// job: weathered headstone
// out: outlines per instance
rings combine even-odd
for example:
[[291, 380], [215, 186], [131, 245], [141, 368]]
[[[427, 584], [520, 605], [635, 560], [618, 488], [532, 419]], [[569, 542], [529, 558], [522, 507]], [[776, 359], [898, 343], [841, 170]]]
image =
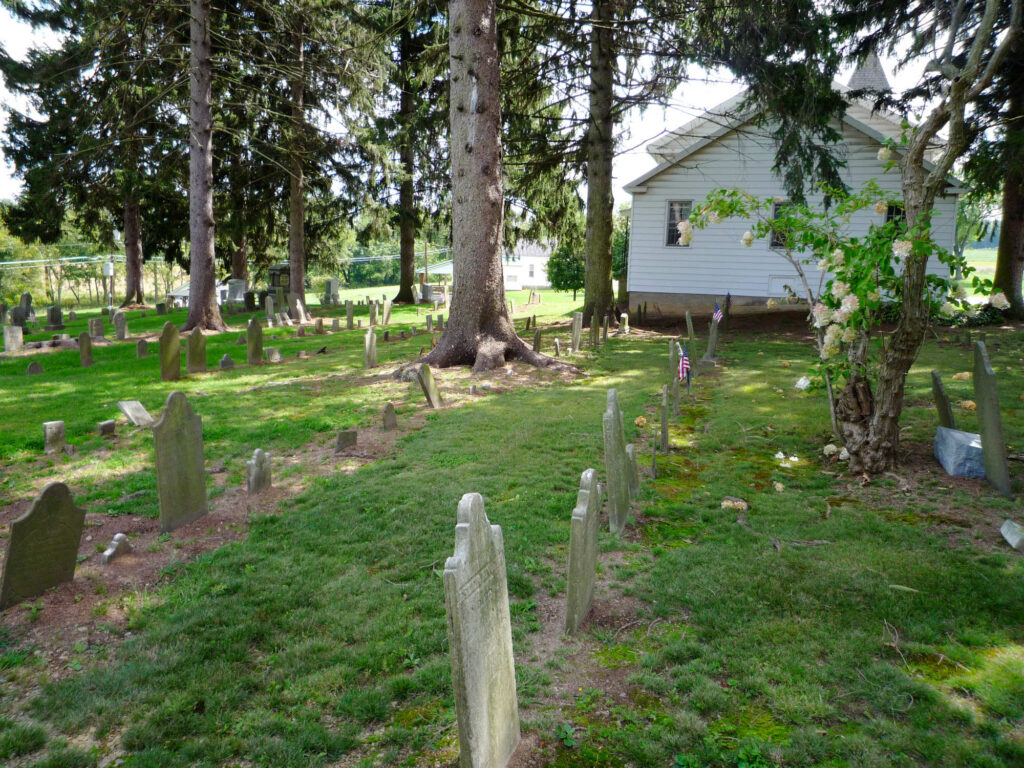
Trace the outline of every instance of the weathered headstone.
[[62, 420], [43, 422], [44, 444], [44, 451], [46, 455], [58, 453], [62, 452], [66, 444], [65, 422]]
[[156, 309], [157, 315], [167, 315], [167, 304], [159, 301], [156, 305]]
[[429, 408], [440, 408], [443, 404], [435, 381], [430, 368], [428, 364], [424, 363], [419, 368], [417, 372], [417, 378], [428, 404]]
[[97, 424], [97, 432], [99, 436], [106, 437], [111, 437], [115, 435], [116, 424], [115, 420], [110, 419], [102, 421]]
[[590, 330], [590, 347], [595, 348], [599, 345], [600, 339], [600, 312], [595, 308], [591, 319]]
[[60, 306], [53, 305], [47, 308], [47, 318], [46, 331], [60, 330], [64, 329], [62, 310]]
[[572, 352], [577, 353], [580, 351], [582, 342], [582, 332], [583, 312], [576, 312], [573, 314], [572, 327]]
[[638, 495], [640, 486], [640, 479], [635, 445], [631, 443], [626, 445], [625, 449], [627, 461], [627, 484], [630, 498], [633, 499]]
[[77, 316], [76, 312], [72, 311], [69, 311], [68, 316], [68, 321], [73, 322], [77, 320]]
[[41, 365], [38, 361], [33, 361], [28, 364], [26, 375], [39, 375], [43, 373], [43, 369]]
[[444, 323], [445, 325], [444, 315], [439, 313], [436, 317], [436, 329], [440, 332], [444, 332]]
[[387, 402], [384, 407], [382, 415], [382, 426], [384, 430], [391, 430], [397, 428], [397, 418], [395, 408], [392, 402]]
[[172, 381], [180, 379], [181, 374], [180, 353], [180, 342], [178, 330], [172, 322], [168, 321], [164, 324], [159, 341], [160, 371], [162, 381]]
[[368, 369], [377, 366], [377, 338], [373, 328], [368, 328], [365, 335], [364, 342], [364, 366]]
[[148, 347], [147, 343], [145, 339], [139, 339], [136, 345], [136, 355], [137, 359], [141, 359], [148, 356]]
[[141, 403], [140, 401], [135, 400], [133, 401], [119, 401], [117, 406], [133, 426], [150, 427], [155, 423], [155, 419]]
[[611, 388], [608, 392], [606, 410], [603, 416], [603, 429], [607, 483], [609, 502], [609, 527], [612, 533], [619, 533], [625, 525], [629, 507], [628, 476], [628, 464], [625, 449], [624, 427], [616, 390]]
[[984, 342], [975, 342], [975, 355], [973, 380], [986, 476], [990, 483], [1006, 497], [1012, 497], [1006, 443], [1002, 425], [996, 377], [990, 363]]
[[387, 325], [391, 323], [392, 302], [389, 300], [385, 300], [383, 303], [382, 316], [382, 324]]
[[254, 452], [252, 459], [246, 462], [247, 470], [247, 494], [256, 495], [271, 486], [271, 469], [270, 456], [258, 447]]
[[340, 330], [340, 317], [333, 317], [332, 320], [331, 331], [336, 332]]
[[247, 359], [248, 366], [256, 366], [261, 364], [263, 360], [263, 334], [261, 325], [255, 318], [251, 318], [247, 327], [245, 336], [247, 349], [246, 351]]
[[986, 476], [980, 435], [940, 426], [937, 428], [934, 443], [934, 455], [949, 475], [959, 477], [982, 478]]
[[346, 312], [346, 330], [353, 330], [354, 305], [352, 300], [346, 300], [345, 304]]
[[28, 322], [28, 318], [24, 310], [19, 304], [10, 309], [9, 316], [10, 314], [10, 323], [14, 326], [25, 328]]
[[428, 314], [426, 317], [426, 332], [433, 332], [433, 315]]
[[89, 332], [83, 332], [79, 335], [78, 344], [80, 355], [80, 363], [82, 367], [88, 367], [93, 365], [92, 342], [92, 338]]
[[660, 446], [663, 453], [667, 452], [669, 447], [669, 436], [668, 432], [669, 420], [669, 408], [668, 385], [662, 385], [660, 420], [661, 433], [660, 438], [661, 444]]
[[0, 579], [0, 610], [37, 595], [52, 587], [73, 579], [85, 515], [84, 509], [76, 507], [68, 487], [62, 483], [51, 483], [45, 487], [26, 513], [11, 523], [3, 569]]
[[713, 367], [717, 364], [718, 358], [716, 354], [719, 328], [719, 324], [713, 321], [709, 324], [709, 332], [707, 348], [705, 353], [698, 362], [703, 366]]
[[358, 435], [357, 430], [343, 430], [339, 431], [336, 437], [335, 450], [335, 454], [342, 451], [357, 444], [357, 439]]
[[300, 323], [303, 322], [304, 318], [299, 309], [299, 297], [297, 293], [289, 292], [287, 297], [288, 303], [289, 316], [295, 321]]
[[171, 531], [206, 514], [208, 510], [203, 452], [202, 417], [195, 414], [183, 393], [176, 391], [170, 394], [159, 420], [153, 426], [157, 488], [159, 500], [159, 521], [161, 532]]
[[369, 305], [369, 324], [371, 327], [377, 325], [378, 321], [377, 303], [372, 301]]
[[219, 368], [222, 370], [228, 370], [233, 369], [235, 365], [233, 359], [229, 353], [225, 353], [219, 362]]
[[35, 319], [35, 314], [32, 305], [32, 294], [26, 291], [22, 294], [19, 302], [19, 306], [23, 313], [26, 321]]
[[127, 326], [127, 316], [123, 311], [119, 310], [113, 315], [113, 323], [115, 327], [115, 336], [116, 340], [122, 341], [126, 340], [128, 331]]
[[317, 317], [314, 322], [314, 333], [318, 335], [322, 335], [325, 333], [324, 322], [323, 318]]
[[504, 768], [518, 745], [520, 733], [502, 528], [491, 524], [486, 516], [482, 495], [471, 493], [463, 496], [458, 507], [454, 555], [446, 561], [443, 578], [460, 750], [459, 768]]
[[282, 356], [279, 349], [270, 347], [266, 347], [265, 350], [265, 355], [267, 363], [278, 363], [282, 362]]
[[695, 350], [695, 333], [691, 313], [687, 310], [685, 315], [689, 342], [689, 346], [690, 350]]
[[296, 338], [304, 338], [306, 334], [305, 331], [305, 326], [299, 325], [296, 331]]
[[561, 344], [560, 340], [556, 338], [553, 343], [555, 353], [555, 357], [560, 357], [561, 348]]
[[536, 329], [534, 335], [532, 348], [534, 352], [540, 352], [542, 343], [542, 335], [540, 329]]
[[275, 316], [275, 310], [274, 299], [272, 295], [268, 294], [264, 299], [264, 310], [265, 316], [268, 321], [272, 321]]
[[593, 598], [598, 547], [598, 534], [600, 522], [600, 494], [597, 481], [597, 472], [593, 469], [587, 469], [582, 474], [576, 505], [572, 513], [566, 583], [567, 588], [566, 611], [564, 630], [569, 634], [576, 632], [589, 610]]
[[24, 334], [21, 326], [12, 324], [3, 326], [4, 349], [6, 354], [13, 354], [24, 350]]
[[126, 534], [117, 532], [114, 536], [109, 547], [101, 554], [99, 560], [101, 565], [107, 565], [117, 556], [132, 553], [132, 548]]
[[186, 348], [186, 370], [188, 374], [207, 372], [206, 345], [206, 337], [199, 328], [194, 328], [191, 332], [188, 338]]
[[1011, 520], [1006, 519], [1001, 527], [1000, 531], [1003, 537], [1011, 547], [1020, 552], [1024, 553], [1024, 527]]
[[608, 313], [603, 316], [602, 327], [602, 334], [601, 338], [602, 342], [607, 342], [609, 334], [609, 328], [610, 322]]
[[243, 301], [245, 310], [249, 312], [257, 311], [257, 295], [255, 291], [250, 290], [243, 293]]
[[955, 418], [950, 401], [946, 392], [939, 373], [936, 369], [931, 371], [933, 396], [938, 414], [938, 418], [940, 426], [952, 429], [956, 429]]
[[100, 318], [90, 318], [88, 323], [89, 331], [89, 335], [94, 338], [100, 339], [104, 337], [104, 322], [101, 316]]

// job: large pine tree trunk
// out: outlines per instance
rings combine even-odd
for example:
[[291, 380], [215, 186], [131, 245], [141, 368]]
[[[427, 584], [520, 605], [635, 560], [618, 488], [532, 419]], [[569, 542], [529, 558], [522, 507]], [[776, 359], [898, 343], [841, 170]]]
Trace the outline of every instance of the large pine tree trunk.
[[247, 236], [243, 235], [238, 246], [232, 253], [231, 272], [231, 277], [234, 279], [247, 280], [248, 274], [247, 266], [248, 248], [248, 243]]
[[585, 325], [589, 324], [596, 308], [603, 315], [612, 305], [612, 239], [613, 217], [612, 173], [613, 151], [613, 120], [612, 116], [614, 77], [614, 35], [612, 27], [613, 5], [607, 0], [595, 0], [592, 16], [589, 106], [590, 118], [587, 136], [587, 210], [586, 222], [584, 304], [583, 315]]
[[131, 195], [126, 198], [124, 205], [124, 240], [126, 260], [126, 293], [122, 306], [144, 303], [143, 268], [143, 254], [142, 249], [140, 205], [138, 199]]
[[183, 330], [196, 328], [226, 331], [216, 300], [216, 271], [214, 234], [212, 144], [213, 128], [212, 105], [212, 68], [210, 22], [210, 0], [190, 0], [190, 31], [191, 35], [190, 66], [190, 171], [189, 184], [190, 240], [190, 280], [189, 311]]
[[[1010, 101], [1004, 139], [1006, 164], [1003, 187], [1001, 228], [999, 238], [995, 273], [993, 281], [995, 289], [1003, 292], [1011, 304], [1011, 315], [1018, 319], [1024, 319], [1024, 301], [1022, 297], [1022, 274], [1024, 270], [1024, 93], [1014, 93]], [[1018, 89], [1024, 88], [1024, 80], [1020, 80], [1017, 85]], [[1019, 45], [1018, 49], [1024, 51], [1024, 45]]]
[[291, 83], [291, 95], [292, 99], [289, 204], [289, 240], [290, 292], [297, 294], [305, 306], [305, 263], [306, 259], [304, 231], [305, 206], [304, 195], [303, 133], [304, 129], [304, 37], [303, 22], [299, 18], [294, 38], [295, 74]]
[[487, 370], [516, 358], [538, 365], [554, 365], [557, 361], [534, 352], [518, 337], [508, 315], [505, 301], [501, 255], [503, 212], [502, 163], [498, 42], [494, 0], [451, 0], [449, 7], [449, 43], [451, 83], [450, 134], [453, 203], [452, 242], [454, 258], [454, 287], [450, 317], [440, 343], [423, 361], [441, 367], [471, 363], [475, 371]]
[[416, 229], [415, 192], [414, 187], [415, 157], [410, 125], [414, 110], [414, 98], [408, 76], [411, 65], [411, 37], [407, 29], [402, 31], [399, 50], [400, 63], [399, 84], [401, 89], [399, 115], [401, 135], [400, 142], [400, 159], [405, 177], [400, 186], [399, 212], [400, 252], [400, 287], [393, 301], [412, 304], [415, 279], [415, 239]]

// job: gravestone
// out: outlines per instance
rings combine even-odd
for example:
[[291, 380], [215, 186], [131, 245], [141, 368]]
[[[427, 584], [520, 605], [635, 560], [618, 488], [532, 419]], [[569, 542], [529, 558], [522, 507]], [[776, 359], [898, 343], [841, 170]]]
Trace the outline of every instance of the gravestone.
[[186, 345], [186, 372], [190, 374], [207, 372], [206, 346], [206, 337], [199, 328], [194, 328], [188, 338]]
[[324, 322], [323, 318], [317, 317], [314, 322], [314, 333], [318, 335], [322, 335], [325, 333]]
[[304, 338], [306, 334], [305, 333], [305, 329], [303, 325], [299, 325], [296, 332], [296, 338]]
[[444, 330], [444, 315], [439, 313], [437, 316], [437, 320], [436, 327], [438, 331], [443, 332]]
[[268, 321], [272, 321], [275, 316], [275, 309], [274, 300], [272, 296], [268, 294], [264, 299], [264, 310], [265, 316]]
[[180, 342], [178, 330], [172, 322], [168, 321], [164, 324], [159, 341], [160, 371], [162, 381], [172, 381], [180, 379], [181, 373], [180, 356]]
[[72, 311], [69, 311], [68, 316], [69, 322], [73, 322], [77, 320], [77, 316], [76, 312]]
[[946, 392], [939, 373], [937, 370], [931, 370], [933, 398], [936, 406], [940, 426], [952, 429], [956, 429], [955, 418], [950, 401]]
[[155, 423], [155, 419], [141, 403], [140, 401], [135, 400], [133, 401], [119, 401], [117, 406], [133, 426], [150, 427]]
[[1012, 520], [1006, 519], [1000, 529], [1000, 531], [1003, 537], [1011, 547], [1020, 552], [1024, 553], [1024, 528]]
[[156, 305], [156, 311], [157, 315], [167, 315], [167, 304], [159, 301]]
[[24, 335], [22, 327], [13, 324], [3, 326], [4, 348], [6, 354], [12, 354], [20, 352], [24, 349]]
[[288, 302], [288, 315], [294, 320], [300, 323], [304, 320], [303, 314], [300, 314], [299, 303], [299, 295], [290, 291], [287, 298]]
[[250, 290], [243, 293], [243, 301], [245, 310], [249, 312], [257, 311], [257, 295], [255, 291]]
[[372, 301], [369, 305], [369, 326], [373, 326], [377, 325], [378, 320], [377, 303]]
[[[235, 346], [241, 346], [247, 344], [247, 338], [246, 333], [239, 333], [236, 339]], [[249, 322], [252, 322], [253, 318], [251, 317]]]
[[29, 510], [11, 523], [0, 585], [0, 610], [37, 595], [61, 583], [73, 580], [85, 515], [84, 509], [76, 507], [68, 487], [60, 482], [47, 485], [33, 502]]
[[534, 334], [532, 350], [535, 352], [541, 352], [542, 336], [540, 329], [537, 329]]
[[699, 361], [699, 364], [706, 367], [714, 367], [719, 359], [716, 354], [719, 328], [719, 324], [715, 322], [711, 322], [709, 326], [709, 334], [707, 348], [706, 352]]
[[25, 328], [28, 322], [28, 318], [24, 310], [19, 304], [10, 309], [10, 323], [15, 326]]
[[397, 418], [395, 408], [392, 402], [387, 402], [384, 407], [382, 415], [382, 426], [384, 430], [391, 430], [397, 428]]
[[261, 364], [263, 360], [263, 338], [262, 327], [255, 318], [251, 318], [246, 330], [247, 362], [248, 366], [256, 366]]
[[417, 372], [417, 378], [428, 404], [429, 408], [440, 408], [443, 404], [435, 381], [430, 368], [428, 364], [424, 363], [419, 368]]
[[116, 556], [132, 553], [132, 548], [126, 534], [117, 532], [114, 536], [109, 547], [101, 554], [99, 560], [101, 565], [108, 565]]
[[660, 421], [661, 433], [660, 439], [662, 452], [667, 453], [669, 446], [669, 436], [668, 432], [669, 416], [669, 408], [668, 385], [662, 385]]
[[595, 348], [599, 345], [600, 339], [600, 312], [595, 308], [591, 319], [590, 330], [590, 347]]
[[609, 333], [609, 326], [610, 322], [609, 317], [606, 313], [603, 318], [602, 327], [602, 335], [601, 337], [602, 343], [606, 343], [608, 339]]
[[975, 355], [973, 380], [986, 477], [993, 486], [1009, 499], [1012, 495], [1006, 445], [1001, 418], [996, 376], [990, 364], [985, 343], [980, 341], [975, 343]]
[[458, 507], [454, 554], [446, 560], [443, 577], [453, 684], [460, 747], [459, 768], [504, 768], [515, 750], [520, 738], [519, 721], [502, 529], [489, 523], [481, 494], [470, 493], [463, 496]]
[[47, 315], [46, 331], [60, 330], [64, 329], [64, 327], [61, 307], [57, 306], [51, 306], [46, 309]]
[[66, 442], [65, 422], [63, 420], [43, 422], [44, 442], [44, 453], [48, 455], [58, 453], [64, 450]]
[[340, 331], [340, 317], [333, 317], [332, 320], [331, 330], [334, 332]]
[[159, 421], [153, 425], [157, 488], [158, 492], [160, 531], [165, 532], [173, 530], [206, 514], [208, 510], [206, 479], [203, 456], [202, 418], [194, 413], [184, 394], [176, 390], [169, 395]]
[[607, 485], [609, 500], [609, 527], [612, 533], [620, 533], [624, 528], [629, 508], [628, 464], [626, 455], [623, 418], [619, 407], [616, 389], [608, 390], [606, 410], [603, 416], [603, 429]]
[[426, 332], [433, 332], [433, 316], [429, 314], [426, 317]]
[[269, 347], [265, 349], [265, 355], [267, 363], [278, 363], [282, 362], [282, 356], [279, 349]]
[[637, 457], [635, 445], [631, 443], [626, 445], [625, 449], [627, 461], [627, 484], [630, 498], [635, 499], [639, 493], [640, 481]]
[[560, 357], [561, 345], [560, 339], [555, 338], [553, 344], [555, 353], [555, 357]]
[[368, 369], [375, 367], [377, 364], [377, 340], [376, 335], [373, 329], [369, 328], [366, 332], [364, 340], [364, 366]]
[[582, 341], [582, 330], [583, 312], [576, 312], [573, 314], [572, 325], [572, 352], [577, 354], [580, 350]]
[[90, 318], [88, 322], [89, 335], [94, 338], [100, 339], [104, 337], [104, 322], [102, 318]]
[[145, 339], [139, 339], [136, 346], [136, 355], [137, 359], [141, 359], [148, 356], [148, 347], [147, 343]]
[[116, 424], [115, 420], [110, 419], [102, 421], [97, 424], [97, 432], [99, 436], [106, 437], [111, 437], [115, 435]]
[[299, 297], [296, 302], [299, 313], [299, 322], [311, 322], [313, 318], [309, 313], [301, 297]]
[[246, 280], [233, 278], [227, 281], [227, 302], [240, 302], [244, 301], [246, 290]]
[[686, 323], [690, 350], [695, 350], [695, 335], [691, 313], [686, 310]]
[[582, 474], [576, 505], [572, 512], [566, 585], [567, 591], [564, 630], [567, 634], [575, 633], [588, 612], [593, 598], [598, 548], [598, 536], [600, 521], [600, 494], [597, 481], [597, 472], [593, 469], [587, 469]]
[[247, 494], [254, 495], [259, 493], [271, 486], [271, 471], [270, 456], [258, 447], [254, 452], [252, 459], [246, 462], [247, 472]]
[[222, 370], [229, 370], [234, 368], [234, 363], [233, 358], [227, 353], [222, 356], [219, 362], [219, 368]]
[[345, 304], [346, 310], [346, 329], [352, 331], [353, 327], [354, 305], [352, 300], [346, 300]]
[[80, 353], [80, 363], [82, 367], [88, 367], [93, 365], [92, 343], [92, 339], [89, 332], [83, 332], [79, 336], [78, 341], [78, 345]]
[[8, 306], [5, 301], [0, 301], [0, 324], [7, 323], [7, 316]]
[[43, 369], [41, 365], [38, 361], [33, 361], [28, 364], [26, 375], [38, 375], [43, 373]]
[[335, 453], [338, 453], [357, 444], [357, 439], [358, 435], [357, 430], [340, 430], [336, 436]]
[[115, 340], [122, 341], [126, 340], [128, 331], [127, 328], [127, 319], [126, 315], [123, 311], [119, 310], [113, 315], [113, 323], [115, 327]]
[[391, 323], [392, 302], [389, 300], [385, 300], [383, 303], [382, 315], [383, 314], [382, 322], [385, 326]]
[[937, 428], [934, 443], [934, 455], [947, 473], [952, 476], [972, 478], [986, 478], [981, 435], [940, 426]]
[[23, 313], [26, 321], [33, 320], [35, 319], [35, 314], [32, 305], [32, 294], [26, 291], [22, 294], [19, 302], [19, 306]]

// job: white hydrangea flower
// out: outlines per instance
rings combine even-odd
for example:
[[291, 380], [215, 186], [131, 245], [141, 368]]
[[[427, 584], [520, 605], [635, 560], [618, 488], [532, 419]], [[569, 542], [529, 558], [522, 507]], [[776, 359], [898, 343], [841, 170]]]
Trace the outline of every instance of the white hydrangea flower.
[[825, 342], [834, 342], [841, 338], [843, 331], [842, 325], [832, 324], [826, 330], [824, 336]]
[[880, 215], [883, 215], [887, 212], [888, 208], [887, 202], [883, 200], [879, 200], [875, 206], [875, 212]]
[[771, 298], [766, 301], [766, 306], [770, 308], [777, 306], [777, 303], [775, 299]]
[[836, 280], [833, 283], [830, 291], [834, 298], [841, 300], [849, 294], [850, 288], [848, 284], [842, 281]]
[[954, 290], [953, 295], [957, 300], [964, 301], [967, 297], [967, 293], [965, 287], [962, 285], [957, 285]]
[[839, 452], [839, 448], [835, 445], [830, 443], [823, 447], [823, 453], [826, 457], [834, 455]]
[[896, 240], [893, 244], [893, 254], [898, 257], [906, 257], [911, 252], [911, 242], [908, 240]]
[[754, 237], [753, 233], [749, 229], [743, 233], [741, 239], [741, 243], [746, 247], [751, 247], [754, 241]]
[[1010, 307], [1010, 303], [1003, 292], [999, 292], [990, 296], [990, 302], [995, 308], [1003, 310]]
[[850, 312], [845, 307], [841, 307], [834, 311], [832, 317], [832, 321], [841, 325], [845, 324], [848, 320], [850, 316]]
[[845, 255], [844, 251], [840, 248], [836, 248], [832, 254], [832, 260], [835, 265], [840, 266], [844, 265], [845, 259]]
[[808, 377], [804, 376], [797, 380], [794, 386], [799, 390], [803, 391], [807, 390], [811, 385], [811, 381]]
[[873, 290], [868, 292], [867, 297], [869, 301], [874, 302], [880, 301], [881, 297], [879, 292], [877, 290]]
[[822, 303], [819, 302], [813, 307], [812, 312], [815, 327], [820, 328], [825, 327], [830, 322], [832, 315], [832, 310]]
[[843, 342], [848, 343], [852, 343], [856, 341], [858, 337], [858, 332], [856, 328], [850, 326], [845, 329], [841, 337]]
[[677, 228], [679, 235], [679, 245], [688, 245], [692, 242], [693, 236], [693, 231], [691, 222], [689, 220], [685, 220], [678, 223]]
[[851, 293], [845, 296], [842, 300], [841, 307], [849, 313], [851, 313], [859, 309], [860, 305], [859, 299], [856, 295]]
[[782, 451], [778, 451], [774, 456], [775, 459], [785, 459], [785, 455]]
[[950, 301], [945, 301], [941, 306], [939, 310], [939, 314], [946, 317], [949, 317], [955, 314], [957, 310], [956, 306]]
[[817, 268], [821, 271], [827, 271], [831, 268], [831, 264], [827, 257], [824, 257], [817, 262]]
[[877, 159], [881, 162], [889, 162], [892, 158], [892, 153], [891, 149], [887, 146], [882, 145], [878, 151], [877, 155]]
[[722, 220], [722, 216], [718, 213], [714, 211], [709, 213], [708, 218], [709, 222], [713, 224], [719, 224]]

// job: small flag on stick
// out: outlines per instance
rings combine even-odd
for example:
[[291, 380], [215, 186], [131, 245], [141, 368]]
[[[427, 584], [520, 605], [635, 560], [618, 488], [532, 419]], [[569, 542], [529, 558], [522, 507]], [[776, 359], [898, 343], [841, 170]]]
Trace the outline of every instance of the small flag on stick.
[[[687, 385], [687, 389], [689, 394], [691, 379], [691, 369], [686, 347], [684, 344], [679, 350], [679, 369], [678, 371], [679, 381], [685, 381]], [[679, 346], [677, 341], [677, 348]]]
[[718, 303], [716, 301], [713, 316], [713, 320], [716, 324], [721, 322], [724, 316], [722, 311]]

